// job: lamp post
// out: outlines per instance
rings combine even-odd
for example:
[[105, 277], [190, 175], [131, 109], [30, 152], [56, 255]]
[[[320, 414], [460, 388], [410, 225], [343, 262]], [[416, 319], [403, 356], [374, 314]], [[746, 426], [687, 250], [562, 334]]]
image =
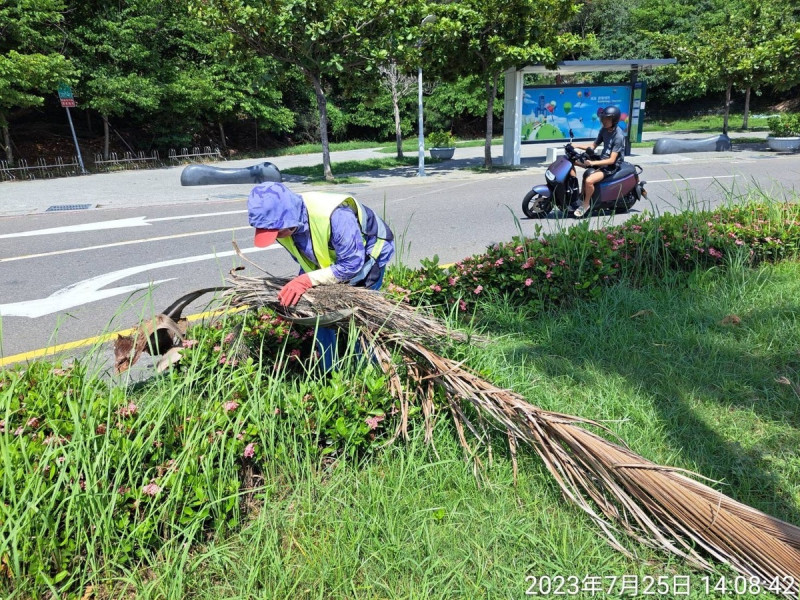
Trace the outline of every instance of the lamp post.
[[[422, 38], [420, 38], [417, 45], [420, 50], [420, 63], [418, 69], [418, 177], [425, 177], [424, 162], [424, 132], [423, 109], [423, 95], [422, 68], [421, 64], [422, 60], [421, 50], [422, 46]], [[436, 21], [437, 17], [434, 15], [428, 15], [420, 22], [423, 27]]]

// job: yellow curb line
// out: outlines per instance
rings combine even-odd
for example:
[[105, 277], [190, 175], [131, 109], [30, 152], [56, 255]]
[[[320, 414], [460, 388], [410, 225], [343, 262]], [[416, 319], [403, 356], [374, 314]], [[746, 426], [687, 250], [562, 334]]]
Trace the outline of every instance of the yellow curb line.
[[[39, 349], [6, 357], [0, 359], [0, 368], [18, 362], [27, 361], [53, 355], [65, 351], [92, 345], [105, 343], [114, 339], [118, 336], [129, 336], [136, 332], [138, 328], [132, 328], [83, 339], [54, 346]], [[190, 315], [186, 317], [187, 322], [191, 322], [225, 314], [232, 314], [249, 308], [247, 305], [230, 309], [222, 309]]]

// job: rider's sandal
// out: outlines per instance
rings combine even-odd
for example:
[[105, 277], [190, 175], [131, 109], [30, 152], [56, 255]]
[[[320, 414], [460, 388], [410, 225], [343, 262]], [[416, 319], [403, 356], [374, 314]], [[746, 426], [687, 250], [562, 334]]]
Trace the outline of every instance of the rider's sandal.
[[574, 217], [578, 219], [582, 218], [587, 215], [589, 211], [585, 207], [581, 206], [574, 210]]

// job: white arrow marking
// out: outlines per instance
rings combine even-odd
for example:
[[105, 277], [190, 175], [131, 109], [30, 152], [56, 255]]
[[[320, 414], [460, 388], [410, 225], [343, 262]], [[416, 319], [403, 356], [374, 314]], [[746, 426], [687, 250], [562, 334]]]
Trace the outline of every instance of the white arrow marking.
[[[168, 260], [119, 270], [90, 278], [76, 283], [55, 292], [46, 298], [0, 305], [0, 316], [7, 317], [15, 316], [20, 317], [36, 318], [92, 302], [123, 294], [129, 293], [174, 279], [174, 278], [107, 289], [99, 289], [117, 281], [150, 270], [233, 256], [233, 251], [222, 252]], [[277, 244], [267, 248], [250, 248], [242, 250], [244, 254], [277, 248]]]
[[114, 220], [89, 223], [52, 228], [26, 231], [0, 235], [0, 239], [5, 239], [69, 233], [77, 233], [113, 229], [147, 226], [157, 222], [195, 218], [214, 217], [225, 215], [246, 213], [248, 210], [236, 210], [211, 213], [195, 214], [156, 218], [149, 219], [145, 216]]

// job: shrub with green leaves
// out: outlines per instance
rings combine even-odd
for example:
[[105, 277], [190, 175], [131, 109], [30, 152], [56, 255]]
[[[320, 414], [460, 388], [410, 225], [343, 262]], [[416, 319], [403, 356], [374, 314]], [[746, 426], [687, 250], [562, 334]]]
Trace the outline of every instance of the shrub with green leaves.
[[767, 122], [769, 129], [769, 134], [776, 137], [791, 137], [800, 136], [800, 113], [782, 113], [778, 115], [767, 118]]
[[456, 138], [450, 131], [436, 131], [429, 134], [426, 137], [428, 148], [450, 148], [455, 146]]
[[304, 465], [311, 472], [338, 456], [360, 457], [385, 435], [393, 404], [382, 373], [374, 364], [324, 375], [308, 371], [317, 359], [308, 356], [314, 331], [297, 330], [268, 310], [235, 315], [210, 327], [195, 327], [189, 331], [181, 362], [174, 369], [141, 385], [113, 385], [80, 361], [67, 368], [42, 362], [0, 373], [0, 595], [7, 597], [12, 590], [67, 592], [114, 567], [130, 566], [168, 541], [192, 543], [239, 527], [245, 505], [244, 499], [259, 482], [268, 482], [269, 464]]
[[495, 244], [482, 254], [466, 258], [442, 269], [436, 256], [433, 260], [423, 260], [421, 268], [414, 270], [403, 268], [391, 270], [387, 277], [387, 290], [396, 297], [422, 305], [442, 305], [454, 307], [459, 312], [466, 311], [488, 293], [506, 294], [520, 304], [540, 309], [580, 299], [597, 297], [607, 285], [616, 283], [623, 277], [641, 281], [671, 272], [718, 266], [735, 257], [752, 262], [775, 260], [797, 255], [800, 247], [800, 207], [793, 203], [751, 203], [721, 208], [712, 212], [666, 214], [656, 217], [647, 214], [634, 216], [621, 225], [593, 230], [585, 223], [556, 234], [539, 237], [540, 227], [533, 238], [514, 238], [511, 242]]

